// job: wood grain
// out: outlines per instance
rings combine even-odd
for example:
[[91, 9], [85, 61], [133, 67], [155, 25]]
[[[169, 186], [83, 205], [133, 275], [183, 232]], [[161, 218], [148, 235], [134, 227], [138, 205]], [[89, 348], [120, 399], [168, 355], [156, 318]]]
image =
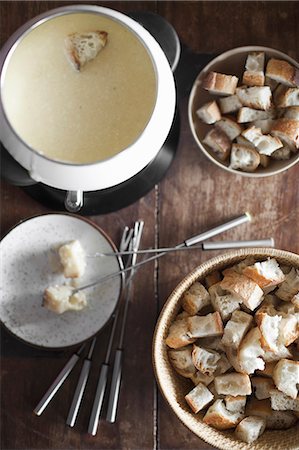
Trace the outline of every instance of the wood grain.
[[[188, 96], [194, 79], [201, 67], [211, 56], [233, 47], [252, 44], [269, 46], [286, 52], [295, 59], [299, 60], [299, 13], [298, 2], [234, 2], [128, 1], [108, 2], [90, 2], [125, 12], [143, 10], [157, 12], [168, 20], [176, 29], [182, 44], [182, 58], [176, 74], [181, 122], [181, 136], [176, 158], [163, 181], [151, 192], [133, 205], [111, 214], [91, 217], [117, 244], [124, 226], [138, 219], [145, 219], [145, 225], [142, 247], [174, 245], [191, 236], [223, 222], [248, 210], [254, 215], [253, 221], [223, 235], [220, 239], [246, 239], [273, 236], [277, 247], [299, 253], [298, 221], [299, 217], [299, 165], [284, 173], [270, 178], [254, 180], [225, 172], [206, 159], [195, 144], [188, 124], [187, 111]], [[111, 424], [101, 421], [98, 435], [94, 438], [87, 435], [86, 431], [100, 364], [103, 360], [109, 333], [109, 326], [102, 332], [98, 339], [93, 366], [78, 421], [74, 429], [66, 428], [65, 421], [80, 370], [79, 365], [41, 417], [35, 417], [31, 412], [70, 355], [70, 351], [46, 352], [23, 345], [2, 328], [1, 401], [1, 441], [3, 449], [126, 449], [133, 450], [163, 449], [210, 449], [214, 448], [196, 437], [182, 425], [157, 392], [151, 364], [151, 339], [158, 313], [170, 293], [183, 276], [202, 262], [218, 253], [194, 251], [169, 255], [141, 269], [135, 279], [127, 326], [123, 379], [117, 423]], [[12, 226], [27, 217], [50, 211], [26, 195], [21, 189], [2, 182], [1, 197], [1, 231], [2, 237]], [[42, 12], [74, 1], [18, 1], [14, 2], [0, 2], [2, 43], [27, 20]]]

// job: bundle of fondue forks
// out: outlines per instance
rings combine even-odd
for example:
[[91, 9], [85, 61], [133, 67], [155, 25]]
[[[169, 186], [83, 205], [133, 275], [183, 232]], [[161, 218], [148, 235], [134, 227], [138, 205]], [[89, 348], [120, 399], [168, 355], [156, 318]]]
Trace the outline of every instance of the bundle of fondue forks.
[[[212, 229], [186, 240], [175, 247], [139, 250], [144, 225], [144, 221], [136, 221], [132, 229], [125, 227], [122, 236], [118, 252], [110, 253], [96, 253], [91, 257], [101, 257], [118, 256], [122, 262], [121, 269], [117, 272], [108, 275], [88, 285], [79, 287], [77, 291], [90, 288], [98, 284], [106, 281], [118, 275], [123, 275], [124, 279], [122, 297], [122, 302], [117, 308], [112, 318], [111, 330], [104, 360], [99, 370], [97, 386], [90, 414], [88, 433], [96, 436], [99, 422], [103, 415], [103, 406], [108, 384], [108, 378], [111, 377], [106, 416], [106, 420], [112, 423], [116, 420], [122, 373], [123, 348], [128, 310], [131, 294], [132, 279], [137, 269], [148, 262], [167, 254], [168, 252], [199, 248], [205, 250], [251, 247], [274, 247], [274, 242], [272, 238], [259, 240], [237, 241], [207, 242], [208, 239], [221, 233], [251, 220], [250, 214], [246, 213], [241, 216]], [[88, 380], [97, 339], [95, 336], [91, 341], [86, 355], [83, 359], [82, 367], [66, 421], [67, 426], [73, 427], [76, 421]], [[87, 343], [84, 343], [72, 356], [55, 379], [34, 410], [37, 416], [41, 415], [71, 372], [86, 350]], [[138, 255], [146, 253], [156, 253], [143, 261], [137, 262]], [[113, 349], [116, 345], [112, 367], [110, 371]]]

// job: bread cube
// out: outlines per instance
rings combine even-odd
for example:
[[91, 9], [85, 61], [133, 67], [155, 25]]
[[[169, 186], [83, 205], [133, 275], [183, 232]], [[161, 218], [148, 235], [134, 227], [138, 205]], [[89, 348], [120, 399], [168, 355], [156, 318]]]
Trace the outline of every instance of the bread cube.
[[213, 399], [213, 395], [206, 386], [202, 383], [198, 383], [185, 397], [186, 400], [188, 404], [191, 408], [194, 413], [197, 413], [210, 403]]
[[56, 313], [61, 314], [69, 310], [79, 311], [86, 307], [87, 303], [85, 293], [81, 292], [74, 293], [74, 289], [70, 286], [64, 285], [54, 285], [56, 286], [51, 286], [46, 289], [43, 296], [43, 306], [51, 311]]
[[263, 418], [255, 416], [248, 416], [243, 419], [237, 426], [235, 432], [236, 437], [241, 440], [249, 444], [250, 444], [259, 438], [263, 433], [266, 427], [266, 420]]
[[63, 269], [64, 276], [67, 278], [77, 278], [83, 276], [86, 267], [85, 254], [80, 242], [77, 240], [75, 240], [61, 246], [58, 250], [58, 252]]

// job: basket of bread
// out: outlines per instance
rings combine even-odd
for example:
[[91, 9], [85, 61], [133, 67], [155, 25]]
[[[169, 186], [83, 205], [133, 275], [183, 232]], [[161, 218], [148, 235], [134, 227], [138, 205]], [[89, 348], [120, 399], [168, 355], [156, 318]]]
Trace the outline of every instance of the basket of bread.
[[158, 385], [167, 402], [181, 421], [192, 431], [207, 442], [221, 449], [298, 449], [299, 423], [299, 361], [299, 256], [289, 252], [273, 249], [242, 249], [216, 257], [201, 265], [183, 279], [167, 300], [158, 320], [153, 341], [153, 364]]
[[272, 175], [290, 167], [299, 161], [299, 64], [284, 54], [272, 49], [261, 47], [243, 47], [226, 52], [209, 63], [196, 79], [191, 92], [189, 102], [189, 122], [194, 137], [201, 150], [215, 163], [232, 172], [254, 177]]

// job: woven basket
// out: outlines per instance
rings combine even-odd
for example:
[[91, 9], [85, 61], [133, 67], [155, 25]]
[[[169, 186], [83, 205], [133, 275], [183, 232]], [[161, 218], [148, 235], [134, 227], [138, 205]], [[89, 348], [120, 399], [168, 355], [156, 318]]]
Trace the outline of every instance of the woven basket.
[[279, 263], [286, 264], [299, 268], [299, 256], [289, 252], [274, 249], [252, 248], [233, 251], [214, 258], [202, 264], [185, 277], [173, 291], [166, 302], [160, 314], [156, 327], [153, 340], [153, 364], [156, 378], [160, 389], [166, 401], [180, 420], [194, 433], [202, 439], [220, 449], [235, 450], [292, 450], [299, 449], [299, 423], [287, 430], [267, 431], [256, 441], [251, 446], [236, 439], [232, 431], [219, 431], [203, 423], [201, 413], [196, 414], [192, 413], [185, 401], [184, 397], [191, 389], [190, 381], [177, 374], [169, 363], [165, 341], [169, 327], [181, 308], [180, 300], [183, 294], [196, 280], [200, 281], [209, 273], [217, 269], [221, 270], [230, 265], [237, 263], [249, 255], [253, 255], [256, 259], [261, 260], [271, 257], [275, 257]]

